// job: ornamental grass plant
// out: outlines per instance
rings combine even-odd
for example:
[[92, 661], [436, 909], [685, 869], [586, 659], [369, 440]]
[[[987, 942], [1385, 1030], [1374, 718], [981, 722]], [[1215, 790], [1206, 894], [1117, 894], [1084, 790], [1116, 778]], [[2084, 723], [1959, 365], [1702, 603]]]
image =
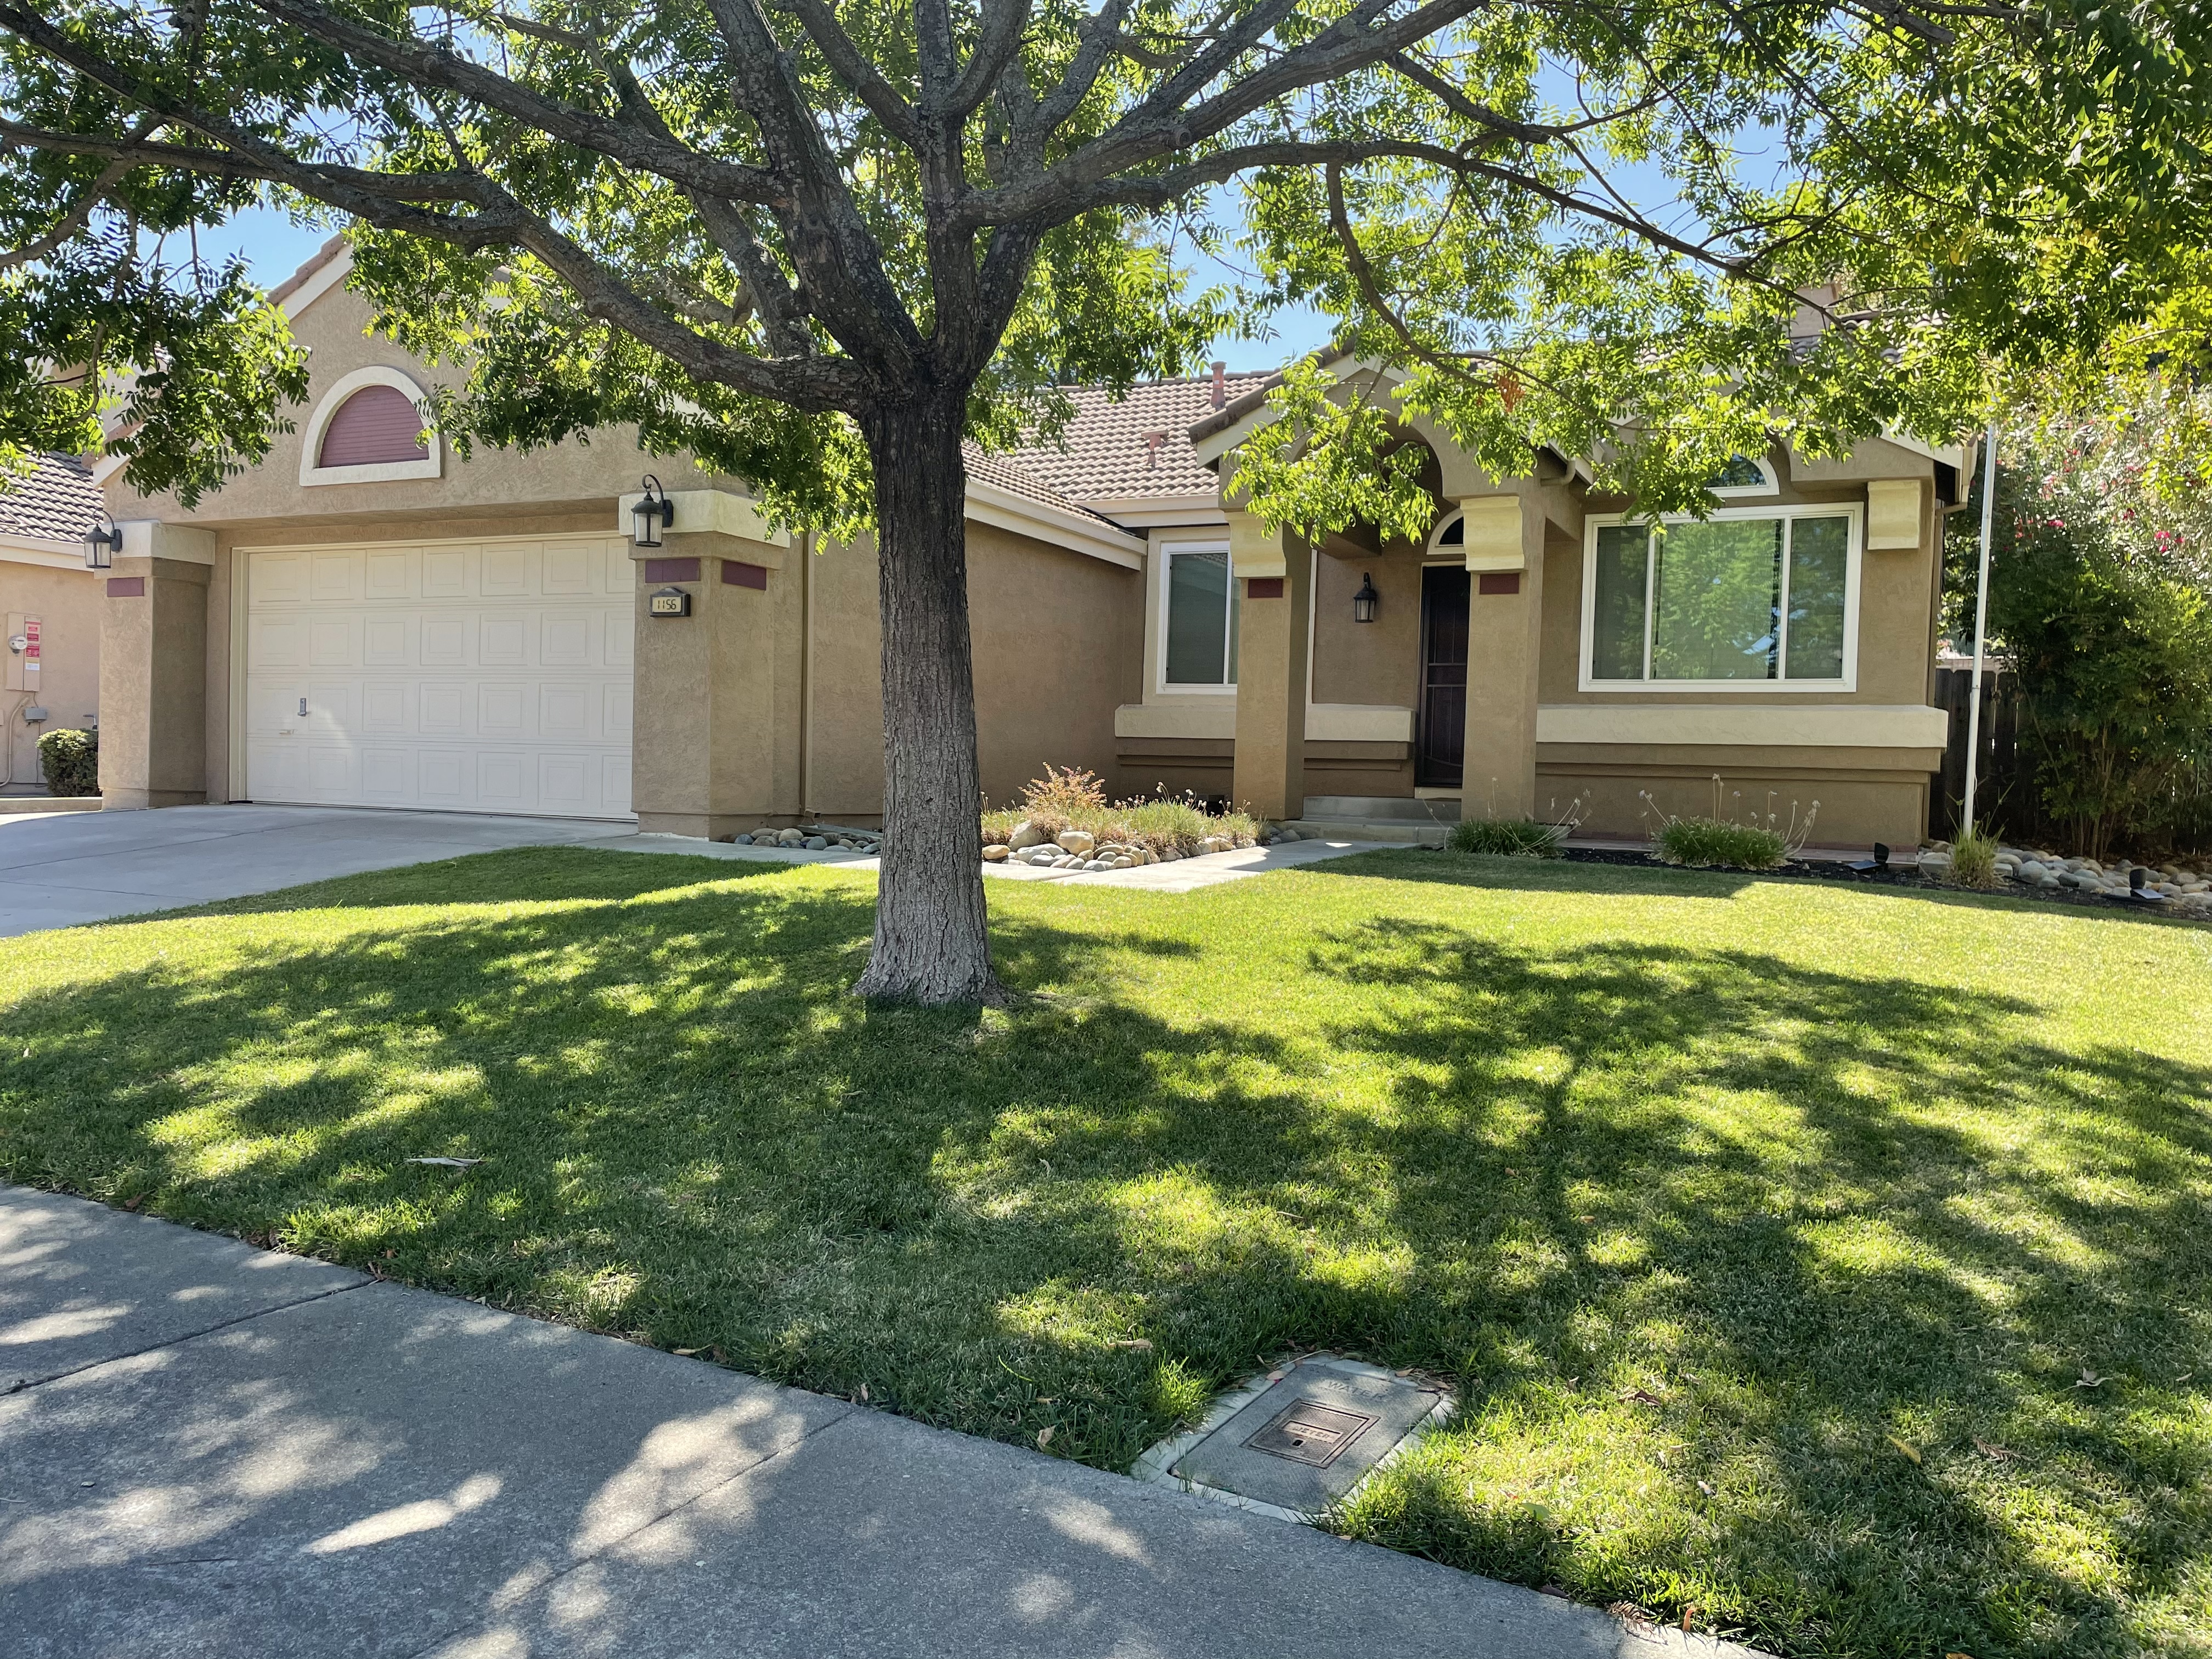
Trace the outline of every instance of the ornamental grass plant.
[[1453, 827], [1447, 840], [1448, 848], [1455, 853], [1497, 856], [1554, 858], [1561, 856], [1566, 831], [1563, 826], [1530, 819], [1484, 819], [1462, 820]]
[[1958, 884], [1979, 889], [1993, 888], [1998, 884], [1996, 858], [1998, 843], [1996, 837], [1978, 830], [1957, 838], [1951, 849], [1950, 878]]
[[1047, 763], [1044, 776], [1026, 785], [1020, 805], [983, 811], [981, 823], [984, 844], [1007, 842], [1020, 825], [1028, 822], [1048, 839], [1073, 828], [1090, 834], [1097, 843], [1139, 847], [1156, 854], [1192, 855], [1207, 836], [1230, 836], [1239, 847], [1254, 843], [1261, 826], [1255, 818], [1241, 811], [1212, 812], [1194, 793], [1109, 803], [1100, 779], [1081, 769], [1058, 769]]

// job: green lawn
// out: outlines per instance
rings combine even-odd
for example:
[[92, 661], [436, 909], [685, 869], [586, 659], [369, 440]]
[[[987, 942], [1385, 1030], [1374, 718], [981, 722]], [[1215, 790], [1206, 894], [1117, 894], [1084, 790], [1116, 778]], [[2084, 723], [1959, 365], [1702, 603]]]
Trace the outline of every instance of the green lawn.
[[[176, 917], [10, 941], [0, 973], [0, 1171], [652, 1342], [957, 1427], [1121, 1468], [1226, 1383], [1297, 1347], [1328, 1347], [1455, 1378], [1466, 1413], [1340, 1517], [1343, 1529], [1490, 1574], [1723, 1628], [1790, 1656], [2212, 1653], [2212, 931], [2078, 908], [1689, 874], [1392, 853], [1178, 896], [994, 884], [997, 956], [1015, 1006], [978, 1017], [868, 1009], [843, 994], [867, 948], [871, 878], [848, 872], [542, 848], [356, 878]], [[465, 1175], [400, 1162], [426, 1152], [483, 1158]]]

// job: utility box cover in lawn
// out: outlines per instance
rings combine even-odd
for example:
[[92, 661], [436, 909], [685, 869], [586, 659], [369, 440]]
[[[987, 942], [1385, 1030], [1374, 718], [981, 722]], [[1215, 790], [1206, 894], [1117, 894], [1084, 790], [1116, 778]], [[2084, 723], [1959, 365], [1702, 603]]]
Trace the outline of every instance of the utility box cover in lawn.
[[1438, 1386], [1354, 1361], [1310, 1357], [1284, 1369], [1278, 1380], [1255, 1385], [1224, 1403], [1231, 1407], [1224, 1419], [1210, 1421], [1164, 1465], [1174, 1480], [1216, 1495], [1226, 1494], [1303, 1516], [1319, 1514], [1348, 1492], [1407, 1439], [1449, 1407], [1449, 1397]]

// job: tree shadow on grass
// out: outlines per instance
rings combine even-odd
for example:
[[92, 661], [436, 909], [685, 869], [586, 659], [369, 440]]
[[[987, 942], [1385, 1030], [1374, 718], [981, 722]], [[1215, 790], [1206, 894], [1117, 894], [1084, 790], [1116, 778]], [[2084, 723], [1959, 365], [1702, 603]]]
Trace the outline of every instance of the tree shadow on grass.
[[[996, 954], [1017, 1006], [982, 1015], [867, 1008], [845, 994], [866, 951], [872, 895], [866, 884], [735, 880], [772, 867], [601, 859], [554, 850], [462, 861], [453, 890], [377, 878], [262, 910], [252, 951], [215, 963], [153, 962], [17, 1000], [7, 1028], [31, 1053], [0, 1075], [0, 1169], [451, 1290], [728, 1361], [950, 1425], [1121, 1467], [1224, 1383], [1291, 1346], [1333, 1347], [1459, 1378], [1469, 1416], [1345, 1517], [1354, 1530], [1476, 1569], [1672, 1612], [1692, 1601], [1790, 1654], [2127, 1652], [2191, 1613], [2211, 1456], [2186, 1373], [2204, 1356], [2211, 1073], [2112, 1045], [2068, 1049], [2038, 1040], [2028, 1003], [1893, 978], [1835, 975], [1757, 953], [1607, 942], [1539, 951], [1407, 916], [1303, 934], [1304, 970], [1332, 988], [1320, 1019], [1271, 1016], [1263, 985], [1175, 932], [1014, 902], [996, 907]], [[490, 894], [526, 908], [389, 919], [391, 905]], [[404, 1163], [439, 1152], [485, 1159], [463, 1173]], [[291, 912], [301, 928], [271, 942], [259, 922]]]

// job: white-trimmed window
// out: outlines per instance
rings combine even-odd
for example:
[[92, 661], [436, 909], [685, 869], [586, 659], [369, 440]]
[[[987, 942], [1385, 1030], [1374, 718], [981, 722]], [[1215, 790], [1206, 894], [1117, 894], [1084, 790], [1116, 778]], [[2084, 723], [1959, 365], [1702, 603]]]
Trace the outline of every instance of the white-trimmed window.
[[421, 410], [424, 391], [403, 372], [380, 365], [349, 372], [326, 391], [306, 424], [300, 480], [303, 485], [441, 477], [443, 448], [437, 434], [423, 434]]
[[1668, 517], [1654, 524], [1613, 515], [1592, 516], [1586, 529], [1581, 688], [1725, 690], [1851, 690], [1855, 686], [1863, 532], [1858, 507], [1719, 508], [1706, 520]]
[[1780, 488], [1772, 464], [1764, 459], [1740, 455], [1734, 457], [1705, 486], [1712, 495], [1723, 499], [1774, 495]]
[[1234, 691], [1237, 679], [1238, 610], [1237, 588], [1227, 545], [1220, 544], [1164, 545], [1160, 584], [1160, 680], [1163, 691]]

